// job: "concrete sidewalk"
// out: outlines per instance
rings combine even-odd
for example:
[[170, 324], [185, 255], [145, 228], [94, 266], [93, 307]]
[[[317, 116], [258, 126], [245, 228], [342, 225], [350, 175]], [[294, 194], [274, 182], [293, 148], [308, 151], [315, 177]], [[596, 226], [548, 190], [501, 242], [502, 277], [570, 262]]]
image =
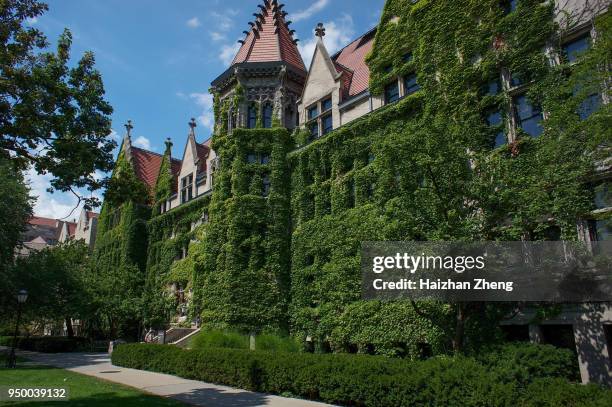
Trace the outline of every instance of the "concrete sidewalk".
[[144, 392], [174, 399], [193, 405], [211, 407], [255, 407], [262, 406], [285, 407], [321, 407], [330, 405], [309, 401], [282, 397], [252, 392], [191, 380], [183, 379], [175, 376], [114, 366], [110, 362], [109, 355], [102, 353], [71, 353], [51, 354], [23, 351], [17, 351], [18, 356], [22, 356], [37, 364], [42, 364], [65, 369], [82, 374], [95, 377], [139, 389]]

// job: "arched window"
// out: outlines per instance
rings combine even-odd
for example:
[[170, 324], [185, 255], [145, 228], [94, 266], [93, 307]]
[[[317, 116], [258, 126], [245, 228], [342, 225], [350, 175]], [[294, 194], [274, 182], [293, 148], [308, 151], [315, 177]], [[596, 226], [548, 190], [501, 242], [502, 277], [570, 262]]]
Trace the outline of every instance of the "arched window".
[[266, 103], [263, 108], [263, 127], [266, 128], [271, 128], [272, 126], [272, 121], [273, 109], [271, 104], [267, 103]]
[[257, 108], [258, 107], [253, 104], [251, 104], [248, 109], [247, 125], [248, 126], [246, 127], [251, 129], [256, 128], [257, 122]]

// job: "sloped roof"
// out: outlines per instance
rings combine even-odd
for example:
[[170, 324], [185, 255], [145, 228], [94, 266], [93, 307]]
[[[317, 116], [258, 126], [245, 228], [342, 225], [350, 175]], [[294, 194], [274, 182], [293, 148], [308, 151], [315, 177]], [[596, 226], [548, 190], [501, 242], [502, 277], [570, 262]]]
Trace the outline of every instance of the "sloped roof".
[[334, 62], [339, 73], [350, 71], [351, 75], [345, 74], [343, 80], [344, 80], [345, 96], [348, 98], [358, 95], [368, 89], [370, 72], [365, 60], [367, 55], [372, 49], [376, 32], [376, 27], [369, 31], [349, 44], [331, 57]]
[[285, 18], [286, 13], [282, 10], [284, 5], [278, 4], [276, 0], [270, 2], [266, 0], [258, 11], [257, 16], [244, 40], [231, 65], [248, 62], [285, 62], [293, 66], [302, 71], [306, 71], [305, 65], [296, 45]]
[[57, 227], [57, 222], [59, 222], [55, 219], [48, 218], [35, 216], [32, 216], [28, 222], [31, 225], [41, 226], [45, 226], [54, 228]]
[[[157, 153], [135, 147], [131, 147], [131, 152], [132, 160], [136, 176], [146, 184], [149, 188], [150, 193], [152, 194], [155, 188], [162, 162], [163, 156]], [[180, 172], [181, 161], [173, 158], [171, 164], [172, 171], [174, 174], [177, 167]]]

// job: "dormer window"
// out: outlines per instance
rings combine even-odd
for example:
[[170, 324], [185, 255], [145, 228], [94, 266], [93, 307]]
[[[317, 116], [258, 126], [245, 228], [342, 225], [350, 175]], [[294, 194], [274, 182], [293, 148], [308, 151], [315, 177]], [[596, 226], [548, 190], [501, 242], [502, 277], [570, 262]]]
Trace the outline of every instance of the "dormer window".
[[185, 203], [193, 199], [193, 174], [189, 174], [188, 176], [182, 178], [181, 181], [181, 203]]
[[333, 106], [333, 101], [331, 96], [328, 96], [315, 103], [306, 109], [307, 121], [306, 126], [310, 134], [310, 141], [327, 134], [333, 130], [333, 114], [332, 110]]
[[332, 109], [332, 101], [331, 97], [322, 101], [321, 105], [322, 109], [321, 108], [322, 112], [325, 112]]
[[315, 105], [307, 109], [308, 113], [308, 120], [311, 120], [317, 117], [319, 113], [318, 112], [318, 105]]
[[333, 119], [331, 114], [325, 116], [321, 119], [322, 127], [322, 135], [325, 135], [329, 133], [333, 130]]

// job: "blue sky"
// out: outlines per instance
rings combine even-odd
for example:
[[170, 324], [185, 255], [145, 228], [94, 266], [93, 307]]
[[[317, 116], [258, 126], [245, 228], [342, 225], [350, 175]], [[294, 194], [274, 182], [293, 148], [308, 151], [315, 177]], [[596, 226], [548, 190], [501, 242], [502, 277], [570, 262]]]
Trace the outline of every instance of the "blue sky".
[[[198, 140], [203, 141], [212, 134], [212, 99], [208, 92], [211, 81], [225, 70], [237, 51], [238, 43], [262, 0], [50, 0], [48, 13], [29, 23], [42, 30], [53, 45], [64, 28], [69, 28], [73, 35], [73, 58], [77, 58], [89, 49], [95, 53], [98, 68], [102, 73], [108, 100], [113, 107], [113, 136], [119, 139], [124, 133], [123, 125], [129, 118], [134, 122], [133, 140], [136, 145], [159, 152], [163, 151], [164, 141], [169, 136], [174, 142], [173, 155], [180, 155], [187, 135], [189, 118], [194, 117], [198, 120]], [[307, 66], [314, 50], [314, 26], [323, 21], [327, 30], [325, 41], [330, 52], [337, 50], [378, 23], [384, 0], [285, 0], [285, 9], [300, 41], [300, 50]], [[40, 196], [34, 210], [37, 215], [59, 218], [65, 218], [74, 206], [75, 199], [69, 195], [46, 193], [49, 176], [39, 176], [29, 173], [33, 194]]]

